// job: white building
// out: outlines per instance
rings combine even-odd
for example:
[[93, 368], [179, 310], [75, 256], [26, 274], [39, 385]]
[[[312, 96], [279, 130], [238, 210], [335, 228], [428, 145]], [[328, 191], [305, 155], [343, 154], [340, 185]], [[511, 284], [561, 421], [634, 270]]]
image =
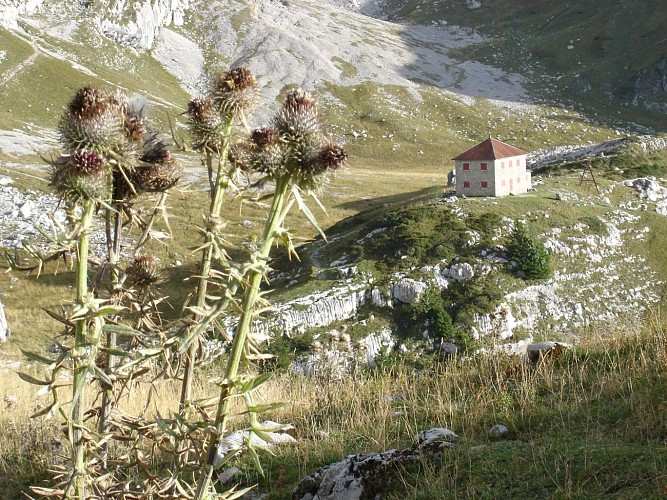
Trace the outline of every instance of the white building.
[[500, 196], [524, 193], [531, 187], [531, 172], [526, 170], [526, 152], [495, 139], [490, 138], [454, 158], [456, 178], [456, 194], [470, 196]]

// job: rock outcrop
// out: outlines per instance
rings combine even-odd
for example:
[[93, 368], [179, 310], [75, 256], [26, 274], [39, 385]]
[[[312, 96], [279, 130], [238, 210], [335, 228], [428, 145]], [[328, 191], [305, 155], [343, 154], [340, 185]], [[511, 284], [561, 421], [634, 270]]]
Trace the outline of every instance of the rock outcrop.
[[292, 498], [296, 500], [352, 500], [382, 498], [392, 490], [399, 478], [399, 474], [406, 468], [419, 463], [425, 459], [436, 457], [453, 446], [458, 438], [450, 429], [438, 428], [420, 432], [415, 439], [416, 445], [402, 450], [391, 450], [379, 453], [372, 453], [360, 455], [351, 455], [342, 461], [322, 467], [318, 471], [302, 480], [293, 491]]
[[17, 21], [22, 15], [29, 14], [37, 10], [44, 2], [44, 0], [0, 0], [0, 26], [8, 28], [18, 28]]
[[[109, 37], [121, 44], [143, 49], [151, 49], [161, 27], [172, 25], [179, 26], [183, 25], [185, 12], [189, 7], [190, 0], [146, 0], [129, 5], [123, 0], [117, 0], [108, 7], [108, 13], [101, 21], [102, 31]], [[119, 19], [129, 19], [125, 22], [119, 22]]]

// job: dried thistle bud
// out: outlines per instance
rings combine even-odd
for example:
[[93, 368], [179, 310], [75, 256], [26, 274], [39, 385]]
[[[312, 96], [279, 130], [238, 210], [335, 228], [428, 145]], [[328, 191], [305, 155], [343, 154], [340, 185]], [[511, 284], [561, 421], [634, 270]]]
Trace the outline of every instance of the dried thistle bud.
[[230, 147], [228, 154], [228, 160], [231, 165], [243, 171], [249, 172], [251, 169], [250, 167], [252, 150], [255, 149], [254, 144], [250, 141], [244, 141], [235, 144]]
[[143, 145], [143, 153], [139, 160], [148, 163], [161, 163], [171, 161], [173, 160], [167, 146], [159, 137], [156, 133], [151, 133], [144, 136]]
[[85, 87], [78, 90], [73, 98], [68, 105], [68, 110], [71, 115], [81, 120], [94, 119], [104, 114], [108, 108], [109, 104], [108, 94], [98, 89], [90, 87]]
[[288, 93], [285, 100], [282, 108], [278, 114], [274, 119], [274, 124], [281, 134], [289, 140], [293, 141], [297, 141], [306, 136], [313, 134], [320, 134], [322, 129], [321, 123], [318, 118], [316, 102], [312, 95], [303, 89], [299, 88]]
[[137, 194], [144, 192], [165, 192], [176, 184], [180, 177], [180, 169], [177, 161], [167, 152], [168, 156], [158, 163], [149, 164], [144, 166], [139, 166], [130, 174], [130, 179]]
[[197, 97], [189, 102], [187, 111], [189, 128], [194, 140], [193, 148], [196, 150], [216, 152], [219, 150], [223, 131], [222, 126], [222, 121], [215, 107], [215, 103], [212, 99], [204, 97]]
[[152, 255], [144, 254], [136, 257], [126, 270], [129, 283], [140, 288], [145, 288], [159, 284], [164, 281], [159, 259]]
[[142, 140], [146, 131], [145, 120], [142, 116], [135, 114], [131, 114], [125, 113], [124, 118], [124, 123], [123, 123], [125, 135], [128, 141], [134, 142], [138, 142]]
[[98, 155], [81, 151], [69, 157], [64, 157], [59, 161], [52, 165], [50, 176], [50, 184], [58, 194], [75, 203], [81, 200], [106, 201], [111, 197], [111, 179], [110, 172], [104, 168], [104, 163]]
[[204, 123], [212, 125], [219, 120], [215, 111], [213, 100], [207, 97], [196, 97], [189, 102], [187, 112], [188, 117], [191, 121]]
[[278, 141], [279, 137], [279, 133], [277, 129], [268, 127], [260, 128], [253, 130], [251, 134], [251, 138], [252, 142], [260, 148], [264, 148], [269, 147], [275, 145]]
[[119, 100], [119, 104], [123, 103], [124, 121], [124, 128], [127, 139], [132, 142], [138, 142], [143, 140], [147, 130], [146, 124], [147, 120], [146, 113], [146, 106], [147, 102], [145, 98], [138, 96], [134, 96], [127, 100], [123, 98]]
[[89, 87], [84, 87], [77, 92], [67, 108], [59, 123], [59, 130], [65, 150], [71, 153], [79, 149], [103, 154], [108, 151], [118, 149], [118, 145], [125, 140], [122, 132], [124, 124], [124, 114], [125, 100], [121, 93], [109, 93]]
[[229, 116], [235, 116], [249, 110], [256, 104], [258, 96], [258, 85], [250, 69], [244, 67], [240, 67], [231, 70], [219, 75], [214, 79], [212, 87], [211, 94], [219, 111], [223, 114]]
[[342, 146], [340, 146], [330, 141], [329, 140], [322, 150], [318, 153], [314, 159], [315, 164], [320, 166], [324, 170], [336, 170], [344, 165], [348, 157], [347, 153]]

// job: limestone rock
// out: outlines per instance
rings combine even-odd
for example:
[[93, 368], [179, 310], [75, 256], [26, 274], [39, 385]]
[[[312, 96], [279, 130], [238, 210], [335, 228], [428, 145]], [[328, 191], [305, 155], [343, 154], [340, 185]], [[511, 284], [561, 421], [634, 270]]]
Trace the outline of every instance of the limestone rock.
[[509, 429], [505, 425], [501, 424], [497, 424], [489, 429], [488, 433], [490, 438], [495, 439], [506, 437], [509, 435]]
[[459, 282], [463, 282], [473, 278], [475, 274], [472, 265], [468, 263], [459, 263], [457, 264], [453, 264], [447, 271], [446, 276], [451, 278]]
[[10, 332], [4, 310], [3, 304], [0, 301], [0, 343], [4, 343], [10, 335]]
[[403, 277], [397, 282], [391, 285], [391, 289], [392, 297], [396, 300], [403, 303], [417, 303], [427, 288], [427, 284], [421, 281], [417, 281], [411, 278]]
[[428, 448], [429, 449], [438, 447], [447, 442], [447, 446], [458, 440], [458, 435], [449, 429], [445, 428], [432, 428], [434, 429], [424, 430], [419, 432], [415, 439], [420, 449]]
[[18, 28], [17, 21], [22, 15], [31, 13], [37, 10], [44, 2], [44, 0], [2, 0], [0, 3], [0, 26], [11, 28]]
[[125, 2], [121, 0], [114, 3], [109, 9], [109, 16], [101, 21], [101, 27], [103, 32], [118, 43], [144, 49], [151, 49], [161, 27], [168, 26], [173, 23], [176, 27], [182, 25], [184, 21], [184, 12], [189, 8], [189, 0], [145, 0], [132, 5], [133, 12], [129, 14], [130, 19], [127, 23], [119, 24], [117, 20], [127, 15], [130, 8], [125, 6]]
[[265, 440], [249, 430], [242, 430], [236, 431], [224, 437], [216, 455], [216, 462], [220, 462], [229, 452], [243, 447], [249, 442], [253, 447], [267, 449], [280, 444], [295, 443], [296, 439], [286, 432], [294, 429], [293, 425], [283, 425], [270, 421], [264, 421], [259, 426], [263, 432], [269, 439]]
[[482, 315], [476, 314], [473, 316], [477, 324], [475, 339], [486, 336], [496, 336], [503, 340], [512, 337], [514, 328], [516, 328], [517, 324], [511, 309], [507, 303], [502, 303], [491, 313]]
[[653, 202], [660, 201], [667, 199], [667, 189], [660, 185], [655, 178], [650, 177], [646, 178], [639, 178], [632, 180], [623, 181], [624, 186], [633, 187], [639, 192], [639, 196]]
[[527, 354], [528, 358], [532, 363], [536, 363], [544, 358], [557, 356], [566, 350], [571, 348], [573, 345], [563, 342], [548, 341], [546, 342], [542, 342], [531, 344], [527, 346]]
[[394, 489], [399, 473], [412, 464], [417, 464], [425, 458], [435, 457], [454, 445], [453, 441], [457, 435], [448, 429], [432, 429], [427, 431], [422, 431], [416, 439], [419, 443], [411, 448], [359, 455], [351, 455], [339, 462], [325, 466], [301, 481], [293, 491], [292, 498], [300, 500], [353, 500], [382, 498]]

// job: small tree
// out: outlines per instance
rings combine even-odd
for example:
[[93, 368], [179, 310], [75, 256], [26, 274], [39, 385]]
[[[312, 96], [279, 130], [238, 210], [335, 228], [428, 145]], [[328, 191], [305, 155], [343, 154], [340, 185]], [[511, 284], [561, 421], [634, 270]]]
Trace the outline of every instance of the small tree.
[[517, 263], [517, 268], [524, 277], [528, 279], [545, 279], [550, 277], [553, 273], [550, 256], [542, 243], [531, 237], [525, 225], [517, 223], [509, 238], [508, 246], [509, 256], [510, 260]]

